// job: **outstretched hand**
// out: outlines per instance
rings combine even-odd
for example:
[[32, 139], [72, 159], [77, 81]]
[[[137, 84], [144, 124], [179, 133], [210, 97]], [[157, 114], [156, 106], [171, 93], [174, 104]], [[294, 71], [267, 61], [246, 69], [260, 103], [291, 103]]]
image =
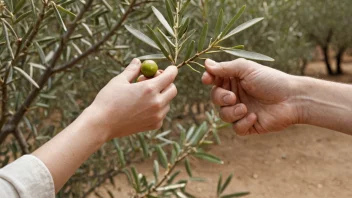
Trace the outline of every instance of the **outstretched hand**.
[[225, 122], [233, 123], [233, 128], [239, 135], [258, 134], [281, 130], [291, 125], [299, 122], [300, 112], [293, 101], [295, 97], [290, 79], [293, 77], [287, 74], [245, 59], [239, 59], [229, 62], [218, 63], [208, 59], [205, 64], [206, 70], [202, 78], [203, 83], [209, 85], [214, 85], [211, 94], [212, 102], [221, 107], [220, 116]]
[[161, 127], [164, 119], [170, 108], [169, 103], [177, 94], [177, 89], [173, 83], [177, 75], [178, 71], [176, 67], [172, 66], [169, 67], [161, 74], [152, 79], [145, 81], [136, 83], [132, 83], [138, 76], [140, 74], [141, 64], [140, 60], [134, 59], [128, 67], [119, 75], [111, 80], [99, 93], [90, 108], [95, 109], [99, 122], [103, 126], [108, 127], [109, 135], [109, 139], [116, 137], [126, 136], [135, 133], [144, 131], [157, 129]]

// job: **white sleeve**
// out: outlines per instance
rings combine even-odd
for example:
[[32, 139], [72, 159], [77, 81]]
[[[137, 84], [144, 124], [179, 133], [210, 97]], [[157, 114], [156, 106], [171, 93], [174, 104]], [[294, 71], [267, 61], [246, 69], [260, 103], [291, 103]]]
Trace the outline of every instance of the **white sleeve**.
[[43, 162], [36, 157], [32, 155], [25, 155], [20, 158], [9, 164], [0, 170], [0, 197], [13, 198], [55, 198], [55, 189], [53, 180], [51, 175], [49, 171]]

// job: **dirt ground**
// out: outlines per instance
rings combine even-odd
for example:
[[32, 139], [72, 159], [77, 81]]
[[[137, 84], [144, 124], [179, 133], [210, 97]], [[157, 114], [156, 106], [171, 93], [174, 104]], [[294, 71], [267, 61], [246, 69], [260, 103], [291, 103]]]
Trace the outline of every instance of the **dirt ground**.
[[[233, 172], [235, 176], [228, 189], [228, 192], [233, 192], [248, 191], [252, 193], [247, 198], [296, 198], [300, 197], [309, 198], [345, 198], [352, 197], [352, 192], [351, 188], [352, 184], [352, 137], [343, 134], [320, 128], [311, 126], [300, 125], [291, 127], [283, 132], [257, 136], [239, 137], [234, 134], [229, 128], [221, 132], [222, 145], [211, 147], [210, 152], [216, 154], [224, 160], [225, 165], [216, 165], [195, 159], [191, 159], [191, 164], [194, 169], [193, 174], [198, 177], [208, 178], [206, 182], [201, 183], [197, 182], [192, 182], [188, 187], [188, 191], [203, 198], [210, 198], [215, 197], [216, 188], [218, 176], [220, 172], [224, 175], [228, 175]], [[309, 65], [306, 70], [307, 75], [335, 81], [352, 82], [352, 62], [345, 64], [344, 69], [346, 74], [342, 76], [328, 77], [326, 75], [325, 68], [321, 62], [314, 62]], [[131, 190], [124, 176], [119, 176], [115, 178], [116, 188], [112, 187], [111, 184], [106, 184], [100, 188], [100, 193], [105, 189], [111, 189], [116, 197], [129, 197]], [[139, 171], [144, 172], [151, 172], [153, 164], [149, 161], [136, 165]], [[180, 177], [187, 177], [184, 170]], [[183, 169], [182, 165], [178, 168]]]

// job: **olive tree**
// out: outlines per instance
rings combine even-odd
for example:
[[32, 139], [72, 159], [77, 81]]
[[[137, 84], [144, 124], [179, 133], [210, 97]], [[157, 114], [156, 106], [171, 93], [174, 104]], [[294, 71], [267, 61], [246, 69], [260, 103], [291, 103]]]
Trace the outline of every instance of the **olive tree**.
[[[82, 110], [90, 103], [97, 92], [113, 76], [119, 74], [130, 60], [143, 52], [150, 52], [151, 48], [136, 41], [127, 31], [139, 34], [147, 29], [152, 39], [152, 48], [159, 50], [169, 60], [165, 64], [175, 64], [181, 67], [187, 66], [192, 69], [184, 73], [195, 71], [194, 67], [203, 65], [196, 61], [202, 55], [215, 52], [224, 52], [250, 58], [272, 60], [269, 57], [218, 44], [233, 33], [234, 24], [244, 11], [244, 7], [227, 21], [221, 19], [222, 15], [213, 19], [217, 22], [217, 33], [213, 31], [208, 34], [208, 27], [199, 32], [190, 30], [202, 26], [207, 27], [204, 13], [201, 21], [192, 20], [192, 15], [187, 5], [195, 7], [197, 1], [175, 1], [123, 0], [119, 1], [99, 0], [43, 0], [39, 1], [13, 0], [0, 1], [0, 17], [1, 21], [0, 38], [1, 113], [0, 122], [0, 154], [1, 166], [5, 166], [8, 162], [17, 158], [22, 154], [29, 153], [53, 137], [77, 117]], [[185, 193], [186, 182], [169, 180], [172, 175], [176, 179], [175, 165], [183, 161], [192, 180], [191, 169], [186, 159], [191, 156], [221, 164], [222, 160], [208, 153], [204, 146], [220, 143], [217, 130], [225, 126], [214, 113], [208, 113], [208, 119], [198, 126], [194, 125], [183, 126], [179, 124], [169, 130], [146, 132], [115, 140], [107, 143], [78, 169], [76, 173], [59, 193], [57, 197], [85, 197], [94, 192], [96, 187], [119, 174], [125, 174], [130, 177], [137, 196], [146, 196], [174, 194], [180, 196]], [[164, 173], [160, 180], [149, 180], [137, 173], [132, 164], [157, 155], [157, 164], [164, 168]], [[140, 24], [141, 18], [146, 22], [155, 20], [156, 16], [164, 26], [167, 17], [170, 24], [174, 20], [173, 29], [179, 33], [159, 31], [156, 27], [149, 28]], [[216, 196], [220, 197], [231, 180], [230, 175], [224, 183], [219, 182]], [[257, 19], [239, 29], [245, 29], [263, 19]], [[245, 195], [249, 193], [225, 195], [229, 197]], [[196, 42], [187, 42], [198, 37], [202, 39]], [[177, 104], [182, 107], [182, 97]], [[188, 22], [182, 13], [190, 17]], [[157, 59], [154, 54], [150, 59]], [[165, 9], [160, 5], [168, 5]], [[187, 84], [181, 81], [177, 84]], [[157, 30], [161, 35], [156, 35]], [[138, 25], [141, 31], [137, 30]]]
[[[343, 74], [341, 64], [343, 55], [347, 49], [351, 46], [352, 36], [351, 37], [352, 30], [351, 25], [352, 15], [350, 11], [352, 4], [352, 2], [348, 0], [334, 1], [323, 1], [319, 0], [305, 1], [297, 1], [298, 6], [297, 13], [297, 18], [301, 27], [302, 31], [309, 39], [322, 48], [325, 62], [328, 74], [332, 75], [335, 74]], [[336, 73], [333, 70], [329, 52], [335, 47], [337, 67]]]

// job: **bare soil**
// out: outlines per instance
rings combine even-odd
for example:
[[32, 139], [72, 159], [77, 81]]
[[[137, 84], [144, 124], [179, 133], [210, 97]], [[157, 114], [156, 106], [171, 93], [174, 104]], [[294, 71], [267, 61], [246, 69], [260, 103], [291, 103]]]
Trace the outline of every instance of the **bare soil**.
[[[193, 174], [198, 177], [208, 178], [206, 182], [192, 182], [188, 187], [188, 191], [203, 198], [213, 198], [216, 190], [218, 176], [220, 172], [224, 175], [235, 174], [234, 178], [229, 187], [228, 192], [250, 191], [248, 198], [296, 198], [300, 197], [309, 198], [345, 198], [352, 197], [352, 137], [336, 132], [312, 126], [301, 125], [291, 127], [282, 132], [258, 136], [239, 137], [234, 134], [231, 129], [222, 130], [221, 134], [222, 144], [211, 148], [210, 152], [216, 154], [224, 160], [225, 165], [216, 165], [195, 159], [190, 160], [194, 170]], [[330, 77], [326, 75], [325, 68], [321, 61], [310, 63], [305, 71], [307, 75], [330, 80], [348, 83], [352, 81], [352, 64], [349, 60], [344, 66], [345, 75]], [[115, 178], [116, 188], [107, 183], [98, 190], [104, 195], [107, 188], [112, 190], [115, 197], [129, 197], [131, 193], [131, 188], [127, 183], [125, 176], [120, 175]], [[151, 160], [136, 165], [139, 171], [151, 174], [152, 166]], [[182, 171], [181, 177], [187, 177], [186, 172]], [[183, 165], [177, 168], [183, 169]]]

